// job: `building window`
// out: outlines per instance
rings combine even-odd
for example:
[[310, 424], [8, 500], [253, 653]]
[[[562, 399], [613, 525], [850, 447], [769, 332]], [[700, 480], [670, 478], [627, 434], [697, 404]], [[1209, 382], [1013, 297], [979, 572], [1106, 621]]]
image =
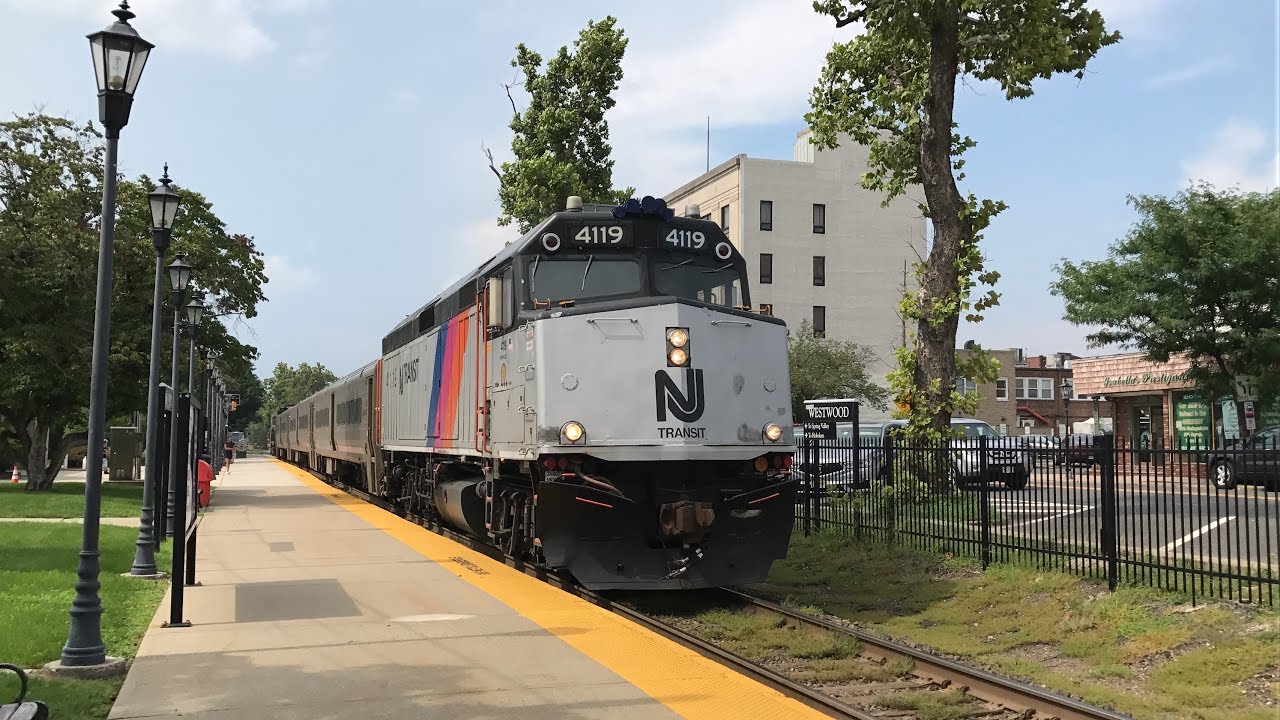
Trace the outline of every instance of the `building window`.
[[825, 256], [813, 256], [813, 286], [825, 286]]
[[1053, 400], [1055, 396], [1053, 378], [1031, 378], [1016, 378], [1015, 385], [1016, 398], [1020, 400]]
[[773, 206], [772, 201], [762, 200], [760, 203], [760, 231], [772, 231], [772, 210]]
[[813, 232], [820, 234], [825, 233], [825, 204], [813, 204]]
[[813, 306], [813, 328], [815, 335], [820, 337], [825, 336], [825, 306]]
[[974, 381], [964, 377], [957, 377], [956, 384], [956, 392], [962, 396], [976, 393], [976, 385]]
[[996, 378], [996, 384], [995, 399], [1001, 401], [1008, 401], [1008, 382], [1007, 378]]
[[720, 208], [720, 224], [722, 229], [727, 235], [730, 229], [729, 212], [729, 206], [725, 205]]
[[772, 254], [766, 254], [762, 253], [760, 256], [759, 275], [761, 284], [772, 284]]

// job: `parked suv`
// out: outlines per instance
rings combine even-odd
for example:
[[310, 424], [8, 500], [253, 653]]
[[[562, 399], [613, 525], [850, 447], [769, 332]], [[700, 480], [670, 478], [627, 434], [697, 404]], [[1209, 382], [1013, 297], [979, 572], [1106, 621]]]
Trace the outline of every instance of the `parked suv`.
[[[972, 483], [996, 481], [1002, 481], [1010, 489], [1019, 490], [1026, 487], [1032, 470], [1032, 456], [1022, 438], [1002, 436], [988, 424], [980, 420], [965, 418], [952, 418], [951, 425], [962, 432], [962, 436], [948, 441], [952, 456], [951, 470], [957, 486], [964, 487]], [[906, 427], [906, 421], [894, 420], [880, 425], [880, 437], [875, 454], [876, 476], [882, 476], [885, 471], [883, 464], [883, 448], [896, 429]], [[984, 476], [981, 452], [982, 438], [986, 438], [987, 448], [986, 471]]]
[[1207, 457], [1210, 480], [1216, 488], [1226, 490], [1233, 489], [1240, 481], [1251, 481], [1262, 484], [1267, 491], [1280, 491], [1280, 425], [1257, 430], [1245, 443], [1236, 441], [1231, 447], [1210, 451]]

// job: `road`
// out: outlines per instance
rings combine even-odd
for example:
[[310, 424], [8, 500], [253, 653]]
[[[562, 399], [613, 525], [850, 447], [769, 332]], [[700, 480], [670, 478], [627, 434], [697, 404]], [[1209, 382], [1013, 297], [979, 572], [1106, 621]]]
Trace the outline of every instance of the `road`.
[[[1266, 492], [1261, 486], [1245, 485], [1223, 492], [1187, 470], [1174, 474], [1116, 472], [1117, 542], [1122, 554], [1131, 559], [1163, 566], [1195, 566], [1212, 573], [1240, 574], [1280, 580], [1280, 492]], [[991, 542], [1005, 547], [998, 552], [1015, 553], [1019, 549], [1042, 548], [1071, 555], [1101, 557], [1102, 501], [1100, 470], [1051, 466], [1037, 468], [1024, 490], [1011, 490], [996, 482], [986, 489], [992, 511]], [[982, 530], [971, 509], [960, 521], [942, 517], [908, 519], [899, 516], [898, 527], [914, 524], [924, 535], [978, 542]], [[884, 519], [873, 504], [866, 518], [881, 527]], [[974, 496], [982, 491], [974, 487], [961, 492]], [[834, 509], [823, 514], [853, 517]]]
[[[1241, 573], [1249, 566], [1270, 567], [1273, 576], [1280, 580], [1280, 493], [1264, 491], [1260, 486], [1241, 486], [1229, 491], [1219, 491], [1205, 480], [1119, 475], [1116, 479], [1117, 535], [1118, 546], [1133, 556], [1162, 564], [1181, 565], [1194, 562], [1216, 572]], [[1036, 472], [1025, 491], [1011, 491], [997, 485], [988, 490], [993, 507], [1001, 512], [1004, 522], [993, 530], [998, 536], [1097, 547], [1101, 536], [1101, 482], [1098, 470], [1067, 474], [1058, 468]]]

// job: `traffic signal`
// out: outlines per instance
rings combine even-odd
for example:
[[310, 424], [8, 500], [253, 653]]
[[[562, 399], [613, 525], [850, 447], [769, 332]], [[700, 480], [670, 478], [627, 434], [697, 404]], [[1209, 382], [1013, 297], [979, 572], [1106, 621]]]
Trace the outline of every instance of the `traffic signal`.
[[234, 413], [237, 409], [238, 405], [238, 400], [232, 399], [230, 405], [232, 413], [233, 411]]

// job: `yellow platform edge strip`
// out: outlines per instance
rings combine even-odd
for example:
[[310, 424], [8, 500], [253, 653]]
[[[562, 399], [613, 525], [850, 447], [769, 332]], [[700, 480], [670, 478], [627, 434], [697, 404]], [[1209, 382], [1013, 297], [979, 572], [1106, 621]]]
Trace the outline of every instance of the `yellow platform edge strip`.
[[382, 509], [355, 498], [313, 477], [306, 471], [273, 458], [308, 487], [422, 555], [442, 565], [463, 580], [494, 597], [572, 647], [612, 671], [677, 714], [690, 720], [823, 718], [829, 717], [760, 683], [735, 672], [641, 626]]

